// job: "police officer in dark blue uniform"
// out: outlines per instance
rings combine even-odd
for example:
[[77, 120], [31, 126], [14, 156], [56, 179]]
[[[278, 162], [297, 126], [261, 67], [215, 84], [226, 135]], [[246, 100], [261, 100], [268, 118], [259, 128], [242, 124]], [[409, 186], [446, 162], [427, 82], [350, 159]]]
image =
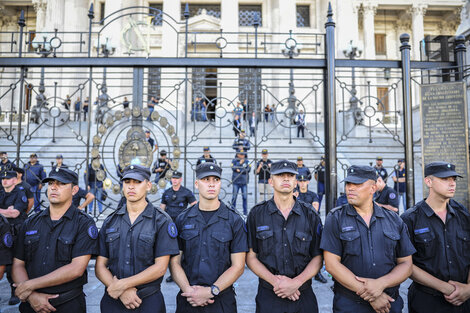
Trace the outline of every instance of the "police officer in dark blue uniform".
[[19, 307], [21, 313], [30, 312], [86, 312], [85, 296], [83, 292], [83, 285], [87, 283], [87, 274], [86, 269], [91, 256], [97, 254], [97, 243], [98, 231], [92, 218], [72, 205], [72, 195], [78, 191], [78, 175], [69, 169], [61, 168], [49, 174], [41, 183], [49, 183], [47, 192], [50, 206], [40, 213], [32, 216], [27, 219], [19, 232], [16, 244], [12, 272], [16, 287], [16, 294], [23, 302]]
[[126, 204], [109, 216], [104, 222], [99, 234], [99, 255], [96, 262], [96, 276], [107, 287], [100, 304], [101, 312], [105, 313], [128, 312], [139, 307], [139, 312], [148, 312], [159, 313], [166, 312], [164, 300], [160, 288], [163, 276], [167, 269], [170, 257], [179, 253], [177, 239], [177, 230], [176, 226], [168, 215], [160, 209], [147, 202], [146, 197], [151, 188], [150, 175], [150, 169], [137, 165], [130, 165], [123, 170], [123, 192], [126, 199]]
[[408, 308], [410, 313], [459, 313], [470, 312], [470, 215], [467, 208], [452, 199], [456, 189], [456, 178], [461, 177], [455, 170], [455, 166], [447, 162], [433, 162], [425, 165], [424, 181], [429, 189], [429, 196], [401, 215], [410, 232], [411, 240], [418, 251], [413, 256], [413, 272], [411, 277], [414, 281], [410, 287], [408, 294]]
[[322, 225], [319, 215], [311, 206], [297, 200], [293, 195], [293, 191], [296, 185], [297, 166], [293, 163], [285, 160], [272, 163], [270, 183], [275, 191], [272, 199], [260, 203], [253, 207], [248, 216], [247, 223], [250, 250], [247, 256], [247, 265], [259, 278], [258, 292], [256, 298], [256, 313], [314, 313], [319, 311], [316, 298], [312, 288], [312, 279], [318, 272], [322, 266], [322, 255], [319, 247]]
[[[85, 190], [81, 188], [80, 187], [76, 194], [73, 195], [73, 199], [72, 202], [77, 208], [81, 210], [85, 210], [89, 204], [93, 201], [95, 197], [92, 193]], [[81, 205], [80, 203], [82, 198], [83, 199], [85, 200]]]
[[240, 190], [242, 194], [243, 208], [243, 214], [246, 215], [247, 213], [247, 194], [248, 196], [247, 186], [249, 182], [249, 177], [251, 165], [247, 159], [247, 153], [242, 149], [236, 153], [236, 158], [232, 160], [231, 166], [232, 170], [232, 183], [233, 187], [231, 204], [232, 208], [236, 209], [236, 202], [238, 193]]
[[386, 182], [388, 175], [387, 171], [383, 166], [383, 158], [379, 156], [377, 156], [376, 159], [376, 164], [374, 167], [378, 175]]
[[[17, 185], [23, 187], [25, 193], [28, 200], [27, 213], [29, 213], [32, 208], [34, 204], [34, 196], [31, 190], [31, 186], [25, 181], [23, 181], [24, 171], [23, 169], [15, 166], [14, 165], [13, 169], [17, 174]], [[4, 187], [0, 188], [1, 189]]]
[[248, 249], [246, 227], [242, 217], [234, 210], [227, 206], [218, 199], [221, 188], [221, 175], [222, 169], [214, 163], [203, 163], [196, 168], [196, 180], [195, 185], [199, 192], [199, 202], [179, 215], [176, 222], [179, 232], [179, 239], [180, 254], [171, 259], [171, 270], [173, 278], [181, 289], [177, 296], [177, 313], [188, 313], [192, 312], [209, 313], [236, 313], [237, 309], [233, 284], [242, 274], [244, 270], [246, 253]]
[[188, 189], [181, 185], [182, 181], [182, 173], [177, 171], [173, 171], [171, 179], [172, 187], [168, 188], [163, 194], [163, 195], [160, 207], [162, 210], [166, 211], [169, 216], [175, 221], [177, 216], [189, 206], [196, 204], [196, 199], [193, 193]]
[[6, 218], [0, 215], [0, 279], [2, 279], [6, 268], [6, 266], [10, 265], [12, 261], [12, 253], [11, 249], [13, 245], [13, 238], [10, 230], [10, 226]]
[[38, 158], [36, 153], [32, 153], [30, 156], [30, 160], [24, 167], [24, 180], [31, 186], [31, 190], [34, 195], [34, 211], [38, 213], [41, 209], [41, 193], [42, 185], [41, 181], [47, 177], [46, 172], [44, 168], [37, 159]]
[[334, 288], [333, 312], [338, 313], [349, 312], [353, 313], [370, 312], [402, 312], [403, 301], [399, 294], [399, 284], [410, 276], [412, 265], [411, 255], [416, 251], [410, 241], [406, 226], [397, 214], [388, 210], [384, 209], [373, 202], [373, 196], [376, 190], [376, 181], [377, 175], [374, 167], [353, 165], [348, 170], [348, 174], [345, 180], [348, 204], [334, 209], [327, 215], [320, 246], [324, 251], [326, 269], [333, 277], [335, 281]]
[[398, 213], [399, 201], [398, 195], [395, 190], [388, 186], [387, 186], [385, 182], [379, 174], [377, 180], [377, 190], [374, 196], [374, 200], [378, 205], [395, 212]]
[[[28, 200], [24, 188], [20, 185], [17, 184], [17, 172], [10, 170], [2, 173], [2, 190], [0, 190], [0, 214], [7, 218], [11, 228], [11, 233], [13, 237], [15, 243], [17, 234], [21, 226], [27, 218], [28, 204]], [[11, 291], [11, 296], [9, 300], [9, 305], [14, 305], [19, 303], [20, 301], [14, 294], [14, 289], [12, 286]], [[13, 284], [13, 280], [11, 276], [11, 267], [7, 266], [7, 277], [10, 283]]]
[[8, 156], [7, 152], [0, 152], [0, 173], [4, 172], [12, 169], [14, 165], [8, 158]]
[[309, 180], [311, 179], [311, 172], [309, 168], [304, 165], [303, 158], [302, 156], [298, 156], [297, 159], [297, 170], [299, 174], [305, 177]]
[[206, 145], [203, 149], [203, 154], [202, 156], [198, 158], [196, 165], [196, 166], [202, 163], [209, 162], [216, 163], [216, 159], [210, 154], [210, 148], [207, 146]]
[[317, 194], [312, 191], [308, 190], [308, 187], [309, 181], [308, 177], [302, 174], [299, 174], [295, 177], [297, 177], [297, 186], [294, 191], [294, 195], [298, 198], [298, 200], [310, 205], [318, 212], [319, 210], [319, 199]]
[[[165, 211], [169, 214], [173, 221], [176, 221], [176, 217], [189, 206], [196, 204], [196, 199], [191, 191], [183, 186], [181, 186], [182, 180], [182, 173], [175, 170], [172, 174], [171, 181], [172, 187], [168, 188], [163, 194], [161, 202], [160, 208]], [[166, 278], [166, 282], [172, 282], [173, 280], [171, 275]]]
[[235, 139], [233, 144], [232, 147], [237, 153], [241, 150], [245, 151], [245, 152], [249, 151], [251, 146], [249, 141], [246, 137], [246, 134], [244, 129], [243, 128], [240, 132], [239, 136], [236, 138]]
[[314, 175], [315, 179], [317, 182], [317, 194], [319, 198], [319, 205], [321, 206], [322, 199], [326, 189], [325, 188], [326, 173], [325, 170], [325, 158], [323, 155], [321, 158], [320, 164], [318, 164], [315, 168]]

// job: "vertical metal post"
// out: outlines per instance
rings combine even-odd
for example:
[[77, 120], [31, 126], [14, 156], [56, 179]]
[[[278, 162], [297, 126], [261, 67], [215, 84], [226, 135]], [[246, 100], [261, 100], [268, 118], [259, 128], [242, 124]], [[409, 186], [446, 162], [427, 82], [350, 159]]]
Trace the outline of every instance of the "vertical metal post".
[[406, 197], [407, 209], [413, 206], [415, 202], [414, 175], [414, 164], [413, 141], [412, 105], [411, 92], [411, 73], [410, 56], [411, 46], [409, 43], [410, 35], [405, 33], [400, 36], [400, 40], [401, 44], [400, 49], [401, 53], [402, 73], [403, 100], [404, 120], [405, 150], [406, 178]]
[[[134, 67], [133, 70], [133, 107], [137, 107], [141, 110], [143, 107], [143, 75], [144, 69], [141, 67]], [[133, 116], [132, 122], [132, 126], [135, 127], [142, 127], [143, 123], [143, 119], [141, 118], [134, 118]]]
[[337, 194], [337, 183], [336, 136], [336, 114], [335, 79], [335, 23], [333, 20], [333, 13], [330, 1], [328, 8], [327, 21], [325, 25], [326, 31], [326, 69], [324, 73], [325, 79], [325, 87], [324, 91], [325, 95], [324, 108], [324, 124], [325, 148], [326, 166], [325, 170], [326, 174], [325, 189], [326, 203], [325, 201], [326, 215], [335, 205]]
[[[85, 169], [85, 187], [88, 187], [89, 175], [88, 167], [90, 163], [90, 141], [91, 137], [92, 115], [94, 106], [92, 101], [93, 77], [92, 70], [94, 69], [90, 66], [89, 71], [88, 85], [89, 91], [88, 89], [89, 99], [89, 106], [87, 130], [86, 160]], [[93, 3], [91, 3], [90, 8], [88, 13], [89, 23], [89, 29], [88, 34], [89, 32], [88, 43], [88, 58], [92, 57], [91, 56], [91, 44], [92, 24], [94, 16]]]
[[[16, 161], [17, 166], [20, 167], [20, 158], [21, 136], [21, 125], [22, 121], [23, 101], [24, 86], [25, 68], [21, 66], [20, 75], [20, 94], [19, 98], [18, 119], [17, 142], [16, 141], [17, 146], [17, 150]], [[19, 56], [21, 59], [22, 55], [23, 32], [26, 25], [24, 15], [24, 10], [22, 10], [20, 16], [18, 23], [20, 27], [19, 50]]]
[[[184, 102], [185, 103], [184, 110], [184, 141], [183, 148], [184, 146], [183, 156], [184, 160], [183, 175], [183, 184], [186, 188], [187, 186], [187, 139], [188, 121], [187, 117], [188, 107], [188, 67], [185, 67], [185, 79], [184, 84], [185, 88], [184, 97], [185, 97]], [[187, 2], [186, 4], [184, 13], [185, 23], [185, 58], [187, 58], [188, 42], [188, 22], [190, 14], [189, 11], [189, 6]], [[195, 114], [193, 123], [194, 127], [196, 123]], [[192, 111], [191, 114], [194, 114]]]
[[466, 54], [465, 37], [463, 36], [456, 36], [455, 41], [456, 46], [455, 47], [455, 58], [457, 65], [457, 70], [455, 78], [458, 82], [459, 81], [463, 80], [466, 63]]

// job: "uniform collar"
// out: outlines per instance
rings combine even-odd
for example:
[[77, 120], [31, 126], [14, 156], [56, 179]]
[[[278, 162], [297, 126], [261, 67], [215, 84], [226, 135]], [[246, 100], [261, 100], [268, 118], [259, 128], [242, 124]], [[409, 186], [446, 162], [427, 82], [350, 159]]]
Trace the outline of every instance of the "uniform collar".
[[[75, 213], [75, 210], [79, 210], [73, 205], [72, 204], [64, 214], [62, 217], [66, 217], [67, 219], [72, 220]], [[49, 207], [48, 207], [40, 213], [40, 216], [43, 217], [45, 216], [50, 217], [50, 211]]]
[[[220, 201], [220, 205], [215, 214], [216, 216], [224, 219], [228, 219], [228, 209], [225, 204], [222, 201], [218, 200]], [[188, 217], [196, 217], [200, 215], [199, 208], [199, 202], [197, 202], [197, 204], [191, 207], [189, 213], [188, 212]]]
[[[155, 209], [152, 204], [148, 201], [146, 202], [148, 202], [146, 207], [142, 213], [140, 215], [142, 216], [151, 218], [153, 216], [153, 212]], [[127, 212], [127, 206], [125, 202], [124, 205], [115, 213], [118, 215], [125, 215]]]
[[[280, 213], [280, 211], [274, 201], [274, 198], [272, 198], [267, 202], [268, 204], [268, 210], [270, 214], [272, 214], [278, 212]], [[300, 205], [297, 199], [294, 196], [295, 201], [294, 205], [291, 211], [292, 212], [296, 213], [297, 215], [301, 215], [302, 213], [302, 209], [301, 211]]]
[[[381, 206], [378, 206], [375, 202], [373, 205], [373, 209], [374, 211], [372, 215], [373, 216], [382, 218], [385, 217], [384, 210]], [[359, 215], [356, 210], [352, 205], [348, 204], [346, 208], [346, 213], [349, 215], [353, 216], [357, 216]]]
[[[426, 198], [422, 200], [422, 208], [427, 217], [430, 217], [435, 214], [434, 210], [429, 206], [425, 200], [426, 200]], [[453, 207], [448, 203], [446, 206], [447, 208], [447, 210], [450, 214], [455, 215], [455, 211]]]

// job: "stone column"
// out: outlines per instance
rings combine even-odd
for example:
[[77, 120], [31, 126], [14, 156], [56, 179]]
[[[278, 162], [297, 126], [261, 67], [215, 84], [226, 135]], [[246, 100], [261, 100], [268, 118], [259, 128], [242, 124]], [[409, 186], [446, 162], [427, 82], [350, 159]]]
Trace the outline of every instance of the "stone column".
[[[237, 32], [239, 28], [239, 6], [238, 1], [228, 0], [221, 0], [221, 27], [224, 32]], [[239, 69], [235, 68], [219, 68], [216, 73], [220, 76], [237, 78], [239, 74]], [[223, 88], [221, 92], [223, 97], [229, 99], [235, 99], [238, 93], [238, 88]], [[217, 105], [220, 105], [229, 111], [233, 111], [233, 105], [236, 105], [236, 101], [232, 103], [225, 99], [221, 99]], [[224, 34], [225, 39], [229, 42], [238, 42], [238, 35], [234, 34]], [[225, 50], [225, 51], [236, 52], [238, 51], [238, 45], [229, 44]], [[231, 82], [221, 81], [223, 87], [231, 84]], [[229, 54], [225, 55], [229, 57]]]
[[35, 10], [36, 12], [36, 32], [39, 32], [43, 30], [45, 26], [46, 22], [46, 14], [47, 2], [44, 0], [33, 0], [32, 2]]
[[59, 31], [63, 31], [65, 23], [64, 21], [65, 11], [65, 1], [61, 0], [49, 0], [47, 4], [46, 13], [46, 19], [45, 24], [44, 31], [53, 32], [55, 28]]
[[422, 4], [417, 4], [413, 5], [410, 9], [412, 28], [412, 60], [420, 60], [420, 44], [424, 37], [424, 16], [426, 12], [427, 6], [428, 5], [420, 3]]
[[375, 59], [376, 54], [375, 53], [375, 32], [374, 17], [376, 13], [377, 8], [377, 4], [373, 2], [368, 1], [363, 3], [362, 7], [363, 19], [364, 44], [364, 59]]

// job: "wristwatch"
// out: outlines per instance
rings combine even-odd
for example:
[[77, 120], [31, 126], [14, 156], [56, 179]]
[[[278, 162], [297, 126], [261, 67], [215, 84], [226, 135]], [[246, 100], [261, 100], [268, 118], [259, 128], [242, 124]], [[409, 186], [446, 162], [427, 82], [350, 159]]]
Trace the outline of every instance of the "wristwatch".
[[215, 285], [212, 285], [211, 288], [211, 293], [214, 297], [219, 295], [220, 291], [219, 287]]

